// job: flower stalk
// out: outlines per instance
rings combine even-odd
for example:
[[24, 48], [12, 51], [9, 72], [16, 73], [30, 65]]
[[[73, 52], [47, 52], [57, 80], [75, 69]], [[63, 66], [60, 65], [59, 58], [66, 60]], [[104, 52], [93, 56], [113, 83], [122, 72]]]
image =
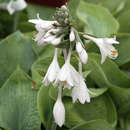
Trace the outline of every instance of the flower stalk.
[[[114, 59], [118, 56], [118, 52], [112, 44], [119, 44], [119, 43], [114, 36], [114, 38], [97, 38], [94, 36], [87, 35], [83, 33], [78, 32], [75, 27], [71, 24], [69, 10], [64, 4], [62, 7], [56, 10], [56, 12], [53, 17], [53, 21], [50, 21], [42, 20], [38, 14], [37, 19], [32, 19], [28, 21], [34, 24], [35, 24], [36, 29], [38, 32], [36, 36], [35, 41], [37, 41], [38, 45], [43, 46], [50, 44], [54, 46], [56, 48], [53, 60], [49, 67], [47, 72], [44, 78], [43, 83], [48, 86], [51, 82], [54, 86], [60, 86], [58, 90], [58, 97], [53, 109], [53, 115], [56, 123], [61, 127], [65, 122], [65, 110], [64, 105], [62, 101], [62, 89], [65, 88], [72, 90], [71, 94], [73, 103], [74, 103], [78, 100], [81, 104], [88, 103], [90, 102], [90, 93], [91, 93], [87, 87], [85, 80], [83, 77], [82, 72], [82, 64], [87, 64], [89, 58], [84, 46], [85, 46], [82, 39], [89, 40], [94, 43], [99, 47], [102, 56], [101, 63], [105, 62], [106, 57], [108, 57], [112, 59]], [[70, 62], [73, 52], [76, 52], [78, 56], [79, 62], [79, 71], [78, 71], [72, 66]], [[65, 62], [63, 66], [60, 68], [58, 62], [58, 49], [62, 50], [64, 57]]]

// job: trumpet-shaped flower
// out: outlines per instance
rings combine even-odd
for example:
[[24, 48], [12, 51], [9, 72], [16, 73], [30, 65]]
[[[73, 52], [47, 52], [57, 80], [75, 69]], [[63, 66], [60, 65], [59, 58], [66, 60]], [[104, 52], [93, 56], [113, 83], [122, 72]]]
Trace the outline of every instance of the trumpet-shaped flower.
[[56, 48], [54, 57], [52, 63], [51, 63], [45, 76], [43, 82], [46, 86], [50, 83], [54, 83], [54, 82], [56, 78], [58, 73], [59, 73], [60, 69], [57, 58], [58, 50], [57, 48]]
[[85, 50], [82, 46], [80, 42], [76, 42], [76, 51], [77, 51], [79, 56], [82, 63], [86, 64], [88, 60], [88, 55]]
[[112, 44], [119, 44], [118, 40], [117, 42], [115, 37], [113, 38], [96, 38], [86, 35], [84, 35], [84, 37], [90, 40], [91, 40], [96, 43], [100, 50], [102, 57], [101, 62], [102, 64], [105, 60], [107, 56], [112, 59], [113, 59], [117, 58], [118, 54], [117, 50], [115, 48]]
[[58, 26], [58, 22], [54, 21], [48, 21], [40, 19], [38, 15], [37, 17], [39, 18], [37, 19], [33, 19], [28, 21], [30, 22], [36, 25], [37, 26], [35, 26], [38, 32], [38, 34], [37, 34], [35, 39], [41, 47], [42, 44], [43, 46], [49, 44], [55, 45], [55, 46], [59, 44], [60, 44], [61, 41], [64, 35], [65, 34], [58, 36], [60, 37], [57, 37], [57, 33], [58, 33], [63, 29], [60, 27], [54, 27], [54, 24], [57, 24]]
[[27, 7], [27, 5], [25, 1], [26, 0], [15, 0], [17, 1], [11, 0], [7, 6], [7, 8], [8, 12], [12, 15], [15, 11], [18, 11], [22, 10]]
[[74, 88], [72, 90], [72, 95], [73, 103], [75, 103], [77, 99], [81, 102], [80, 103], [84, 104], [86, 102], [90, 102], [90, 98], [89, 91], [86, 85], [82, 76], [81, 75], [79, 80], [80, 80], [79, 84], [76, 84]]
[[67, 57], [67, 59], [65, 63], [61, 69], [58, 75], [57, 76], [56, 80], [54, 84], [55, 85], [57, 85], [59, 83], [63, 85], [67, 88], [70, 88], [76, 84], [80, 83], [79, 82], [79, 74], [70, 63], [71, 52], [70, 51]]
[[37, 30], [38, 31], [42, 31], [42, 30], [46, 31], [52, 28], [53, 26], [53, 24], [58, 23], [56, 21], [52, 21], [42, 20], [39, 16], [39, 14], [37, 14], [37, 19], [32, 19], [28, 21], [32, 23], [36, 25], [35, 26]]
[[59, 87], [58, 97], [53, 109], [53, 115], [56, 123], [57, 123], [61, 128], [64, 123], [65, 121], [65, 111], [64, 104], [62, 102], [62, 96], [61, 95], [62, 91], [62, 87]]

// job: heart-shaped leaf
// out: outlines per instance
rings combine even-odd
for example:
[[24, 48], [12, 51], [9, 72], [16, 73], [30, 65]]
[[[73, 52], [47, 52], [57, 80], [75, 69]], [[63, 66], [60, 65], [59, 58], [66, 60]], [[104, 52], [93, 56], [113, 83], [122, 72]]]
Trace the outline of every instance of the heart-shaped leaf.
[[129, 42], [130, 44], [130, 34], [129, 32], [128, 36], [123, 36], [123, 35], [118, 38], [119, 42], [120, 42], [118, 50], [119, 50], [119, 55], [117, 59], [115, 60], [118, 65], [121, 66], [125, 65], [128, 69], [129, 68], [130, 60], [130, 51], [129, 50], [130, 46]]
[[28, 75], [19, 68], [17, 68], [17, 69], [9, 78], [5, 83], [1, 89], [0, 87], [0, 126], [4, 128], [8, 128], [12, 130], [40, 130], [40, 122], [37, 109], [36, 96], [37, 98], [37, 91], [32, 89], [33, 84], [32, 81]]
[[83, 1], [81, 1], [77, 11], [78, 18], [85, 23], [85, 32], [91, 34], [92, 34], [98, 37], [102, 37], [111, 36], [112, 34], [116, 34], [118, 30], [119, 25], [117, 21], [115, 19], [109, 12], [108, 10], [100, 6], [87, 3]]
[[106, 121], [110, 123], [111, 125], [111, 127], [115, 127], [117, 120], [116, 110], [114, 105], [111, 99], [108, 95], [103, 95], [96, 98], [91, 99], [91, 101], [92, 102], [83, 104], [78, 103], [78, 102], [73, 104], [71, 99], [67, 97], [63, 98], [63, 101], [65, 105], [66, 113], [66, 120], [65, 125], [69, 128], [71, 128], [79, 124], [87, 122], [94, 120], [101, 119]]
[[21, 65], [20, 66], [25, 72], [29, 72], [30, 68], [31, 68], [32, 64], [36, 58], [36, 55], [34, 54], [30, 40], [25, 37], [24, 36], [23, 34], [19, 32], [15, 32], [15, 33], [9, 36], [5, 39], [0, 42], [0, 60], [1, 58], [0, 64], [1, 68], [0, 66], [0, 88], [2, 85], [7, 79], [12, 72], [16, 69], [17, 65]]
[[129, 30], [130, 26], [130, 10], [128, 11], [127, 11], [123, 13], [118, 17], [118, 21], [120, 25], [119, 32], [122, 33], [130, 33], [130, 28]]

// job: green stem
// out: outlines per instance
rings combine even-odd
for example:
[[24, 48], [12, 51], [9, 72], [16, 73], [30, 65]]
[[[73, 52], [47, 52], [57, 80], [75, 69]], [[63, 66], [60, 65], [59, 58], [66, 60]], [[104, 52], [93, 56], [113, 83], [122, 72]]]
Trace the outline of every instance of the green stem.
[[13, 31], [14, 32], [17, 30], [19, 18], [19, 12], [16, 12], [14, 18]]
[[130, 37], [130, 33], [117, 33], [118, 38], [119, 37], [122, 37], [127, 36], [125, 37]]
[[120, 126], [123, 130], [125, 126], [124, 122], [124, 119], [120, 118], [122, 119], [119, 119]]

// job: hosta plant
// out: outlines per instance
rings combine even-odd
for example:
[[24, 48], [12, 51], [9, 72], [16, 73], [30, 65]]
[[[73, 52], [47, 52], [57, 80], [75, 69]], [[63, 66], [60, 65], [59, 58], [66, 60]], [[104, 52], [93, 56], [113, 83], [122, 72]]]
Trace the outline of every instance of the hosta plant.
[[[19, 130], [70, 130], [129, 130], [130, 128], [129, 124], [130, 118], [129, 110], [130, 104], [130, 81], [129, 66], [130, 58], [129, 49], [130, 35], [129, 22], [130, 4], [129, 0], [123, 1], [117, 0], [113, 1], [109, 0], [104, 1], [92, 0], [82, 0], [56, 1], [60, 4], [49, 3], [53, 8], [50, 8], [48, 3], [21, 0], [0, 0], [0, 67], [0, 129]], [[54, 6], [59, 8], [54, 8]]]

